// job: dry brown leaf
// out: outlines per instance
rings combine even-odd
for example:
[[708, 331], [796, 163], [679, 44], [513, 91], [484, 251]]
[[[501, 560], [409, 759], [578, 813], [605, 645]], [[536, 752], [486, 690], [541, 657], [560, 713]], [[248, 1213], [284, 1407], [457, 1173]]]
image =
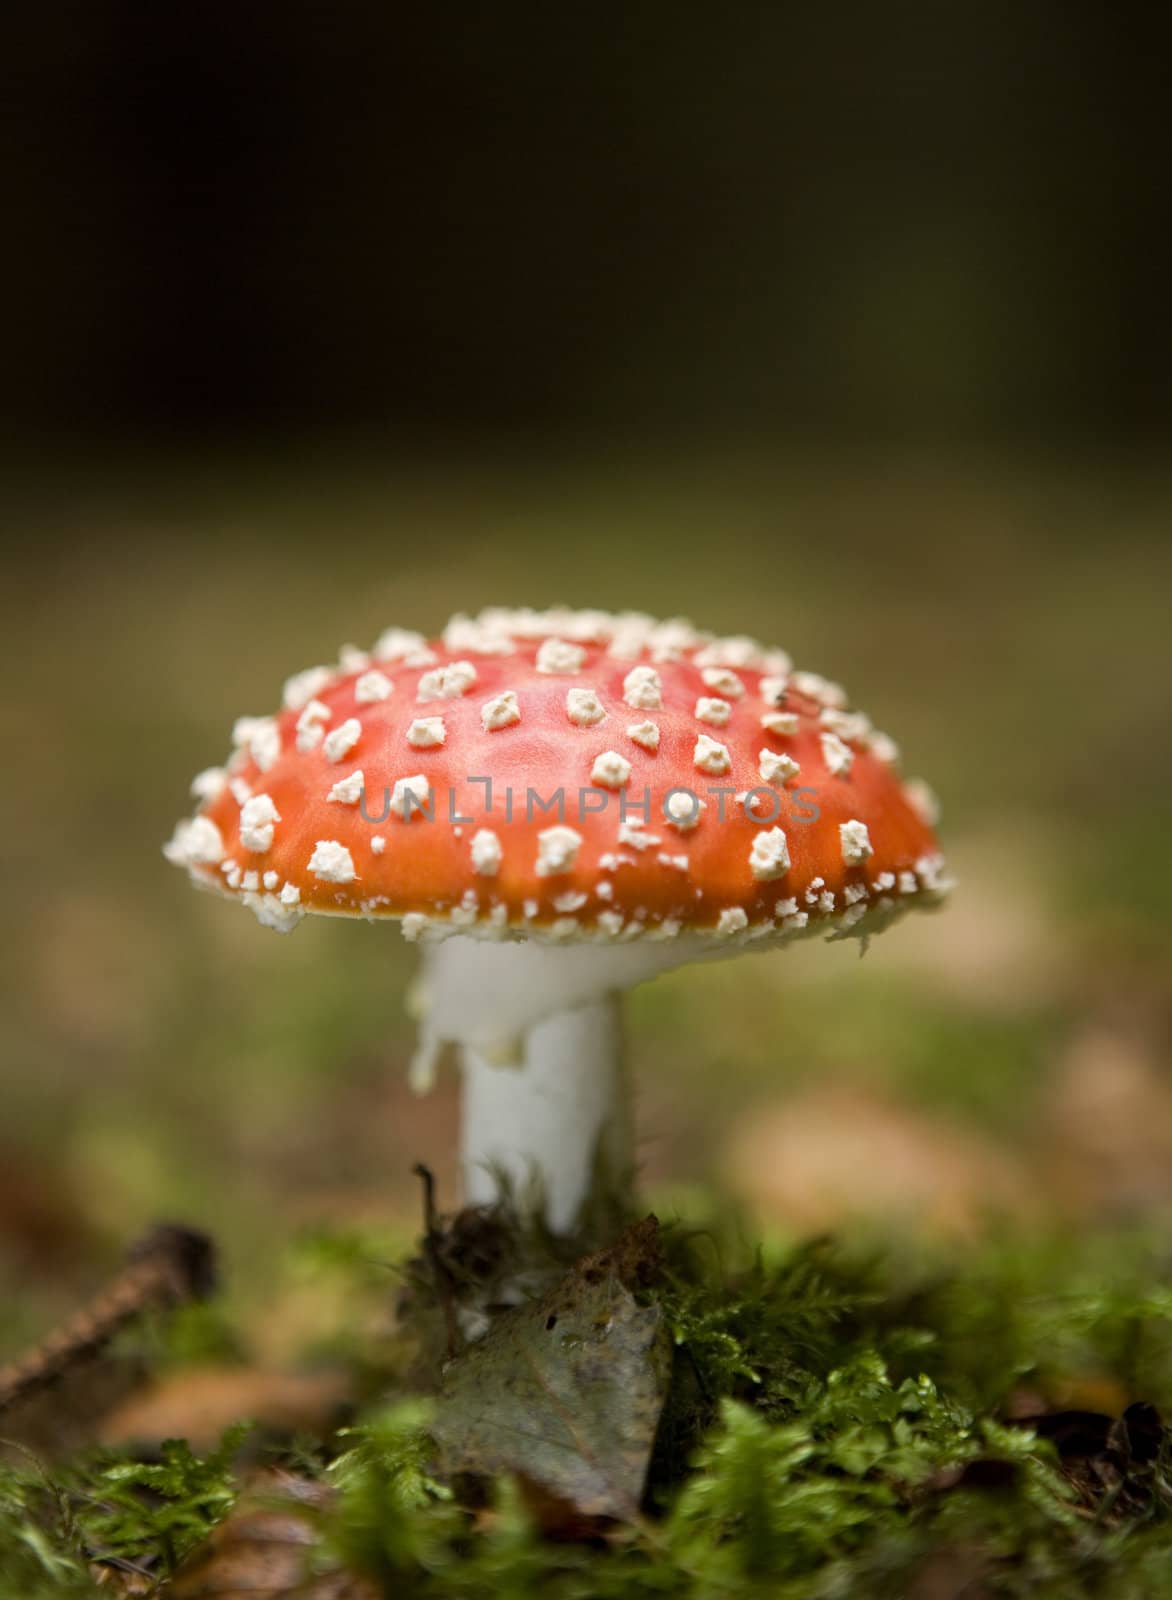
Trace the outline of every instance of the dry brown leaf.
[[936, 1233], [969, 1235], [979, 1232], [990, 1215], [1028, 1216], [1036, 1211], [1039, 1199], [1029, 1172], [1009, 1152], [958, 1123], [844, 1083], [819, 1086], [774, 1106], [758, 1106], [734, 1127], [722, 1163], [730, 1186], [757, 1214], [804, 1231], [821, 1231], [858, 1217]]
[[283, 1474], [272, 1474], [254, 1484], [235, 1511], [217, 1528], [209, 1540], [187, 1560], [168, 1587], [169, 1600], [380, 1600], [380, 1590], [366, 1580], [338, 1570], [314, 1575], [310, 1569], [310, 1557], [318, 1538], [310, 1513], [328, 1504], [332, 1492], [323, 1486]]
[[302, 1375], [243, 1368], [188, 1368], [162, 1379], [117, 1408], [101, 1423], [100, 1442], [111, 1445], [158, 1442], [171, 1438], [184, 1438], [197, 1453], [214, 1447], [228, 1427], [243, 1417], [280, 1434], [328, 1434], [336, 1423], [339, 1411], [350, 1396], [346, 1375], [336, 1371]]

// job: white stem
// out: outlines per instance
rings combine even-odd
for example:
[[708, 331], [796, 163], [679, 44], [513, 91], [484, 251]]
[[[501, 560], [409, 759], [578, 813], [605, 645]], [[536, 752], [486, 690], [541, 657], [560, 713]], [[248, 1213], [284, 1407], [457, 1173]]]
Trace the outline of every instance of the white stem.
[[[464, 1090], [461, 1152], [467, 1205], [490, 1204], [502, 1198], [502, 1187], [521, 1207], [540, 1211], [553, 1233], [569, 1233], [594, 1210], [593, 1202], [613, 1201], [624, 1193], [631, 1174], [631, 1130], [622, 1069], [621, 1034], [618, 998], [611, 995], [537, 1021], [523, 1036], [521, 1062], [499, 1065], [467, 1043], [463, 1048]], [[594, 1193], [596, 1185], [608, 1186], [609, 1193]]]

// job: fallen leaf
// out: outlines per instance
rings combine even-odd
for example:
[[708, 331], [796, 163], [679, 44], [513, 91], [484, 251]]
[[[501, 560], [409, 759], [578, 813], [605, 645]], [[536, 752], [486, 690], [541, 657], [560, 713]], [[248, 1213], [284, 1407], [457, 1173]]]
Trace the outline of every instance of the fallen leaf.
[[154, 1578], [148, 1574], [129, 1571], [95, 1562], [89, 1570], [96, 1589], [103, 1589], [120, 1600], [130, 1597], [143, 1596], [150, 1597], [158, 1593], [158, 1585]]
[[1144, 1218], [1167, 1206], [1172, 1196], [1172, 1092], [1165, 1065], [1166, 1048], [1159, 1024], [1141, 1015], [1121, 1020], [1114, 1016], [1093, 1016], [1069, 1041], [1048, 1076], [1042, 1113], [1049, 1136], [1043, 1152], [1047, 1184], [1064, 1212], [1078, 1217]]
[[1035, 1212], [1039, 1201], [1030, 1174], [1009, 1151], [956, 1122], [845, 1081], [815, 1086], [778, 1104], [753, 1107], [731, 1130], [722, 1161], [726, 1181], [757, 1215], [804, 1232], [825, 1231], [859, 1218], [929, 1233], [966, 1237], [979, 1236], [990, 1216], [1027, 1217]]
[[666, 1395], [670, 1364], [670, 1338], [658, 1306], [641, 1306], [632, 1291], [650, 1279], [658, 1264], [658, 1223], [650, 1217], [626, 1230], [614, 1247], [581, 1259], [555, 1288], [538, 1301], [503, 1314], [483, 1339], [447, 1364], [432, 1426], [444, 1474], [513, 1474], [529, 1487], [533, 1501], [560, 1508], [553, 1520], [573, 1524], [583, 1518], [632, 1520], [638, 1513], [655, 1434]]
[[99, 1430], [99, 1442], [110, 1445], [157, 1443], [170, 1438], [184, 1438], [196, 1452], [212, 1448], [231, 1424], [245, 1416], [260, 1427], [284, 1435], [303, 1433], [323, 1436], [331, 1431], [349, 1397], [349, 1383], [344, 1373], [333, 1371], [304, 1375], [243, 1368], [187, 1368], [156, 1381], [142, 1393], [133, 1396], [103, 1420]]
[[318, 1535], [309, 1512], [321, 1510], [331, 1499], [330, 1489], [286, 1474], [272, 1474], [255, 1484], [236, 1509], [180, 1569], [166, 1591], [171, 1600], [329, 1600], [379, 1600], [379, 1589], [358, 1576], [338, 1570], [313, 1575], [309, 1566]]
[[995, 1564], [992, 1557], [976, 1545], [958, 1544], [944, 1546], [928, 1555], [912, 1578], [907, 1593], [907, 1600], [992, 1600], [993, 1590], [985, 1581], [987, 1577], [992, 1577]]

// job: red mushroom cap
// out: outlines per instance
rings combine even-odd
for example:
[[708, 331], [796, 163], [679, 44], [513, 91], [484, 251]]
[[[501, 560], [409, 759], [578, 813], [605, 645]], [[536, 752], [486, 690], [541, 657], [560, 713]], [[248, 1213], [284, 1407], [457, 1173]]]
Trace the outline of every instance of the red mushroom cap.
[[288, 681], [281, 713], [238, 721], [228, 766], [199, 774], [192, 788], [202, 803], [195, 817], [180, 824], [166, 852], [200, 884], [240, 897], [269, 925], [286, 931], [307, 912], [400, 918], [409, 937], [429, 929], [587, 939], [669, 938], [683, 930], [737, 939], [873, 931], [909, 907], [935, 902], [948, 887], [933, 830], [934, 805], [925, 785], [900, 781], [894, 744], [848, 706], [843, 690], [746, 638], [715, 639], [682, 622], [659, 623], [637, 614], [493, 611], [451, 621], [440, 640], [388, 629], [369, 655], [349, 649], [336, 669], [314, 668]]

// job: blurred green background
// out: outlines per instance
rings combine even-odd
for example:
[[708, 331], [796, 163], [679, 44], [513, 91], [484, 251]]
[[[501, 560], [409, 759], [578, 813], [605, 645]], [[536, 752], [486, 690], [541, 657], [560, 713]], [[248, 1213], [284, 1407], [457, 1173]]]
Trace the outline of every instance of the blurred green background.
[[695, 1216], [724, 1194], [760, 1226], [796, 1233], [840, 1224], [969, 1238], [998, 1216], [1040, 1230], [1172, 1213], [1171, 507], [1167, 241], [1151, 219], [1161, 177], [1157, 22], [1127, 8], [849, 7], [844, 18], [790, 8], [637, 7], [610, 18], [520, 8], [410, 17], [383, 7], [151, 13], [105, 1], [28, 15], [12, 71], [20, 136], [7, 151], [17, 227], [4, 266], [13, 340], [0, 383], [4, 447], [4, 959], [0, 966], [0, 1350], [12, 1349], [67, 1308], [128, 1240], [161, 1215], [204, 1224], [222, 1241], [234, 1307], [274, 1359], [327, 1315], [288, 1272], [287, 1241], [319, 1225], [374, 1227], [405, 1244], [418, 1220], [413, 1161], [427, 1160], [453, 1205], [456, 1083], [415, 1101], [404, 1085], [412, 951], [388, 929], [310, 921], [283, 940], [231, 906], [197, 895], [159, 855], [195, 771], [224, 757], [233, 718], [273, 708], [286, 675], [392, 623], [427, 630], [486, 603], [631, 607], [759, 637], [843, 682], [939, 792], [958, 893], [942, 915], [901, 924], [860, 962], [852, 946], [813, 946], [675, 974], [629, 997], [644, 1182], [656, 1205]]

